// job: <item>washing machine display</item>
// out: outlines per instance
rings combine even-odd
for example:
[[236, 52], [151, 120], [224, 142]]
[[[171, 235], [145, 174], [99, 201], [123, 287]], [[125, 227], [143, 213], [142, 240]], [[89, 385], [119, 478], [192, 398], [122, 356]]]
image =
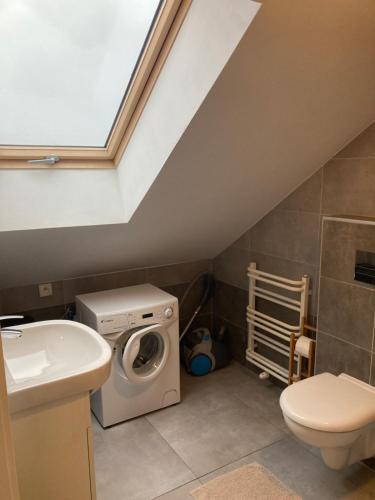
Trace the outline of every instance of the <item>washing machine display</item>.
[[180, 402], [178, 304], [177, 298], [151, 285], [142, 285], [76, 296], [77, 319], [93, 328], [107, 340], [113, 351], [111, 375], [105, 384], [91, 396], [91, 406], [94, 413], [104, 427]]

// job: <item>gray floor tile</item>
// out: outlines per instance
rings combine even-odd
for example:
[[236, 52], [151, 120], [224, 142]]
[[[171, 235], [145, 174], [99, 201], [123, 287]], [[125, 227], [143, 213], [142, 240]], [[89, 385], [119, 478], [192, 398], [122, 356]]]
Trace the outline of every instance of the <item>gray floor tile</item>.
[[334, 471], [327, 468], [321, 460], [299, 445], [293, 439], [285, 438], [285, 439], [200, 478], [199, 481], [203, 484], [218, 476], [238, 468], [245, 464], [256, 462], [263, 465], [288, 487], [302, 496], [303, 500], [332, 500], [339, 499], [366, 500], [375, 499], [375, 474], [362, 465], [354, 465], [343, 471]]
[[173, 490], [158, 497], [154, 500], [192, 500], [192, 496], [189, 494], [195, 489], [202, 485], [197, 479], [184, 485], [178, 488]]
[[182, 419], [178, 429], [170, 429], [166, 426], [157, 426], [158, 430], [195, 474], [199, 476], [231, 462], [282, 438], [285, 434], [263, 418], [254, 415], [251, 410], [238, 402], [238, 407], [221, 411], [216, 415], [210, 418], [205, 415]]
[[240, 364], [234, 361], [232, 361], [230, 365], [222, 369], [215, 371], [204, 377], [194, 377], [186, 373], [185, 369], [181, 371], [181, 379], [182, 389], [185, 396], [190, 393], [194, 393], [201, 388], [208, 391], [212, 388], [216, 388], [228, 393], [232, 393], [243, 384], [250, 381], [256, 381], [256, 383], [261, 383], [256, 375], [256, 374]]
[[182, 400], [180, 404], [160, 410], [146, 416], [146, 418], [158, 428], [168, 428], [171, 432], [175, 426], [177, 431], [181, 423], [181, 420], [193, 417], [216, 415], [217, 412], [237, 408], [240, 400], [233, 394], [233, 387], [239, 386], [249, 379], [249, 374], [243, 373], [242, 367], [235, 362], [230, 367], [220, 372], [213, 373], [206, 377], [193, 377], [184, 373], [181, 374], [182, 382]]
[[190, 492], [200, 484], [246, 463], [257, 462], [265, 466], [287, 486], [302, 496], [304, 500], [332, 500], [337, 499], [366, 500], [375, 499], [375, 473], [364, 466], [357, 464], [339, 472], [328, 469], [319, 456], [319, 450], [304, 445], [292, 436], [286, 434], [278, 402], [280, 389], [267, 382], [261, 382], [252, 372], [234, 362], [227, 368], [201, 378], [192, 377], [182, 372], [182, 388], [183, 400], [180, 404], [105, 430], [94, 419], [93, 424], [98, 495], [98, 500], [148, 500], [158, 497], [158, 500], [190, 500]]
[[282, 390], [271, 382], [267, 381], [260, 381], [257, 379], [253, 378], [233, 389], [233, 394], [254, 411], [266, 418], [274, 425], [285, 432], [289, 433], [289, 430], [286, 425], [283, 416], [279, 403], [279, 400]]
[[304, 500], [327, 500], [342, 499], [369, 500], [375, 498], [375, 473], [360, 464], [356, 464], [341, 471], [334, 471], [325, 466], [322, 460], [300, 445], [294, 439], [286, 439], [252, 455], [247, 460], [259, 462], [266, 467], [287, 486], [302, 496]]
[[289, 433], [289, 437], [293, 439], [299, 446], [301, 446], [307, 450], [321, 460], [321, 453], [320, 448], [316, 447], [302, 441], [293, 434], [290, 431]]
[[98, 500], [148, 500], [195, 479], [194, 475], [154, 428], [142, 417], [104, 430], [98, 425], [94, 425], [94, 440], [96, 477]]
[[[254, 454], [252, 453], [238, 460], [232, 462], [209, 473], [200, 477], [198, 480], [200, 484], [204, 484], [208, 482], [217, 477], [237, 469], [246, 464], [250, 464], [257, 461], [254, 458]], [[269, 446], [273, 446], [277, 443], [275, 443]]]
[[255, 373], [251, 371], [247, 368], [236, 362], [232, 362], [229, 366], [223, 369], [214, 372], [210, 374], [210, 382], [214, 385], [219, 384], [221, 388], [227, 390], [231, 392], [237, 387], [246, 382], [250, 380], [259, 380]]
[[[206, 378], [206, 382], [202, 383], [202, 379], [189, 380], [182, 404], [164, 409], [147, 416], [147, 418], [197, 476], [202, 475], [283, 438], [285, 434], [274, 426], [255, 409], [248, 407], [233, 394], [233, 388], [239, 386], [249, 380], [249, 373], [245, 373], [237, 364], [226, 370], [218, 371], [216, 377]], [[226, 381], [226, 372], [228, 377]]]

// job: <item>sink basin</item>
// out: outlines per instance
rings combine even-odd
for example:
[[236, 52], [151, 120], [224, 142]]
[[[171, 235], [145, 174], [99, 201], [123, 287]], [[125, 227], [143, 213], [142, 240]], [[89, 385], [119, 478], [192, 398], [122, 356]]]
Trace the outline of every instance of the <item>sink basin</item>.
[[64, 320], [52, 320], [21, 325], [16, 327], [24, 332], [20, 338], [2, 338], [7, 386], [10, 410], [11, 414], [37, 406], [93, 390], [98, 388], [105, 382], [110, 372], [111, 349], [98, 333], [87, 326], [76, 322]]

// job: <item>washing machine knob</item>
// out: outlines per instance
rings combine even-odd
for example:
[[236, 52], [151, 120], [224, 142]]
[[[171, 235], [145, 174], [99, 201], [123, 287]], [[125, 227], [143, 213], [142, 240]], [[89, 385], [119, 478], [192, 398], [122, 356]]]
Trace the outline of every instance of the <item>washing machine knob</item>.
[[173, 315], [173, 309], [172, 307], [168, 307], [164, 309], [164, 315], [166, 319], [170, 319]]

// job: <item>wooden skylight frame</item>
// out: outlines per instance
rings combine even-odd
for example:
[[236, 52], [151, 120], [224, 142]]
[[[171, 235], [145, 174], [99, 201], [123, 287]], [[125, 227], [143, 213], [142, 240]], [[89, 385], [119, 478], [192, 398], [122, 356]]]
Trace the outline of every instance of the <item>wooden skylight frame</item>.
[[[66, 169], [93, 169], [116, 168], [123, 155], [129, 141], [153, 88], [189, 8], [192, 0], [164, 0], [147, 41], [139, 62], [118, 113], [105, 147], [57, 147], [25, 146], [0, 146], [0, 169]], [[56, 155], [60, 160], [53, 165], [41, 164], [30, 164], [27, 160], [42, 159], [50, 155]]]

